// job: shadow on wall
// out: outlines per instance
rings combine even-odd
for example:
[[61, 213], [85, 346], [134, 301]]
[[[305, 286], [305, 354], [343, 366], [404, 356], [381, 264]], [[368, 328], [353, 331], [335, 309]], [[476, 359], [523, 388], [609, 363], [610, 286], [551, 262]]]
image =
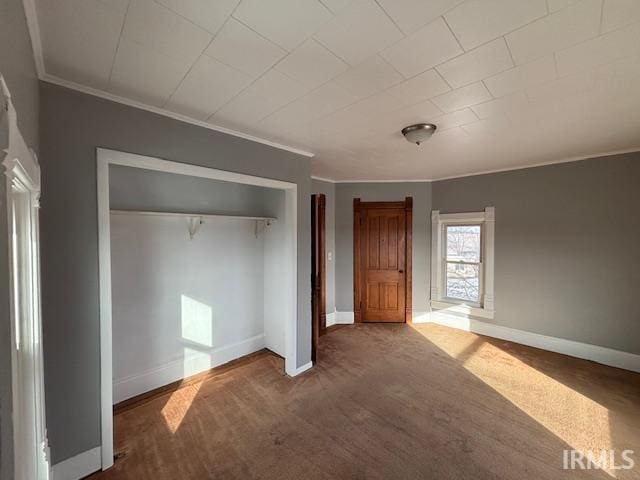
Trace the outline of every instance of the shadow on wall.
[[345, 327], [324, 337], [320, 347], [320, 363], [311, 372], [293, 379], [282, 375], [282, 360], [265, 354], [228, 372], [184, 388], [115, 417], [116, 451], [128, 453], [111, 470], [97, 474], [95, 478], [261, 478], [265, 479], [330, 478], [476, 478], [551, 479], [564, 478], [619, 479], [636, 478], [638, 470], [562, 470], [563, 451], [574, 449], [630, 448], [640, 452], [640, 432], [637, 415], [640, 406], [639, 375], [434, 325], [357, 325]]

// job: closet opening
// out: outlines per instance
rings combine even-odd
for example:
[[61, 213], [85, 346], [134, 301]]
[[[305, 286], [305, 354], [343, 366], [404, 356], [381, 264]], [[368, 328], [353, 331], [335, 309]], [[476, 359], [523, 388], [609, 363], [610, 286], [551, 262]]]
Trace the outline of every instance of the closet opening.
[[[296, 215], [297, 190], [295, 184], [98, 148], [97, 152], [98, 182], [101, 354], [102, 470], [113, 465], [113, 408], [198, 375], [204, 375], [213, 368], [265, 349], [284, 358], [285, 373], [296, 375], [296, 330], [297, 274]], [[167, 428], [178, 430], [181, 420], [164, 418]]]

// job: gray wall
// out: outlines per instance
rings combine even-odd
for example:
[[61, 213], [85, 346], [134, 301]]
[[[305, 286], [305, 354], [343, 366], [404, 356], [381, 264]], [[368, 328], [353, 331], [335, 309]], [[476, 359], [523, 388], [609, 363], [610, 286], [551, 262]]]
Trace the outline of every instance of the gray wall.
[[496, 206], [495, 249], [495, 323], [514, 328], [640, 354], [640, 311], [637, 306], [640, 281], [640, 152], [528, 169], [433, 182], [433, 207], [444, 213], [478, 211], [487, 206]]
[[308, 158], [270, 147], [45, 83], [41, 83], [41, 161], [43, 173], [42, 220], [43, 280], [42, 291], [48, 428], [54, 464], [100, 444], [99, 326], [99, 310], [97, 220], [96, 191], [96, 146], [236, 172], [298, 183], [298, 366], [310, 360], [310, 213], [309, 206], [310, 184], [310, 162]]
[[[335, 250], [335, 196], [336, 184], [315, 179], [312, 179], [311, 186], [311, 192], [315, 194], [324, 194], [326, 198], [326, 223], [325, 227], [326, 243], [326, 311], [328, 314], [336, 311], [335, 292], [335, 264], [336, 257]], [[331, 252], [332, 259], [327, 258]]]
[[[12, 99], [18, 115], [19, 127], [27, 144], [37, 152], [38, 148], [38, 83], [30, 40], [25, 18], [22, 1], [18, 0], [0, 0], [0, 72], [3, 76], [12, 95]], [[13, 478], [13, 432], [11, 422], [11, 382], [9, 284], [8, 238], [7, 223], [6, 186], [4, 179], [0, 182], [0, 479]], [[6, 147], [7, 141], [6, 135], [0, 133], [0, 151]]]
[[258, 216], [277, 216], [276, 204], [282, 194], [281, 190], [196, 177], [116, 165], [110, 165], [109, 178], [110, 182], [110, 205], [111, 209], [136, 210], [153, 210], [175, 212], [196, 212], [201, 213]]
[[417, 182], [413, 183], [336, 183], [336, 225], [335, 229], [336, 243], [336, 307], [338, 311], [353, 311], [353, 198], [359, 198], [363, 201], [402, 201], [408, 196], [413, 197], [413, 254], [412, 258], [413, 280], [413, 311], [415, 316], [427, 311], [430, 286], [430, 217], [432, 208], [431, 203], [431, 184], [427, 182]]

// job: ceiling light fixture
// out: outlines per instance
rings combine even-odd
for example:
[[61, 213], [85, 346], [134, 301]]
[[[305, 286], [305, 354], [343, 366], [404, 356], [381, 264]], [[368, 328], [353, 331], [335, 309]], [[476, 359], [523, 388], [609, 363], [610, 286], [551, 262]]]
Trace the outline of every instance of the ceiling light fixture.
[[419, 145], [423, 142], [429, 139], [437, 129], [436, 125], [432, 124], [425, 123], [421, 123], [408, 126], [402, 129], [402, 133], [407, 140], [412, 143]]

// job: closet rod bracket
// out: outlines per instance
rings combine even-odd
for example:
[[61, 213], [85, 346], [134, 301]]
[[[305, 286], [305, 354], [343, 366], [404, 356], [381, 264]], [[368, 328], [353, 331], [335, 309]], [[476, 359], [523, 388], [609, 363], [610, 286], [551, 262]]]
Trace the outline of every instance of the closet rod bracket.
[[256, 238], [259, 238], [259, 235], [265, 231], [267, 227], [271, 226], [271, 219], [256, 219], [255, 222], [254, 232]]
[[190, 239], [191, 241], [200, 228], [200, 227], [204, 222], [202, 215], [197, 217], [187, 217], [187, 226]]

